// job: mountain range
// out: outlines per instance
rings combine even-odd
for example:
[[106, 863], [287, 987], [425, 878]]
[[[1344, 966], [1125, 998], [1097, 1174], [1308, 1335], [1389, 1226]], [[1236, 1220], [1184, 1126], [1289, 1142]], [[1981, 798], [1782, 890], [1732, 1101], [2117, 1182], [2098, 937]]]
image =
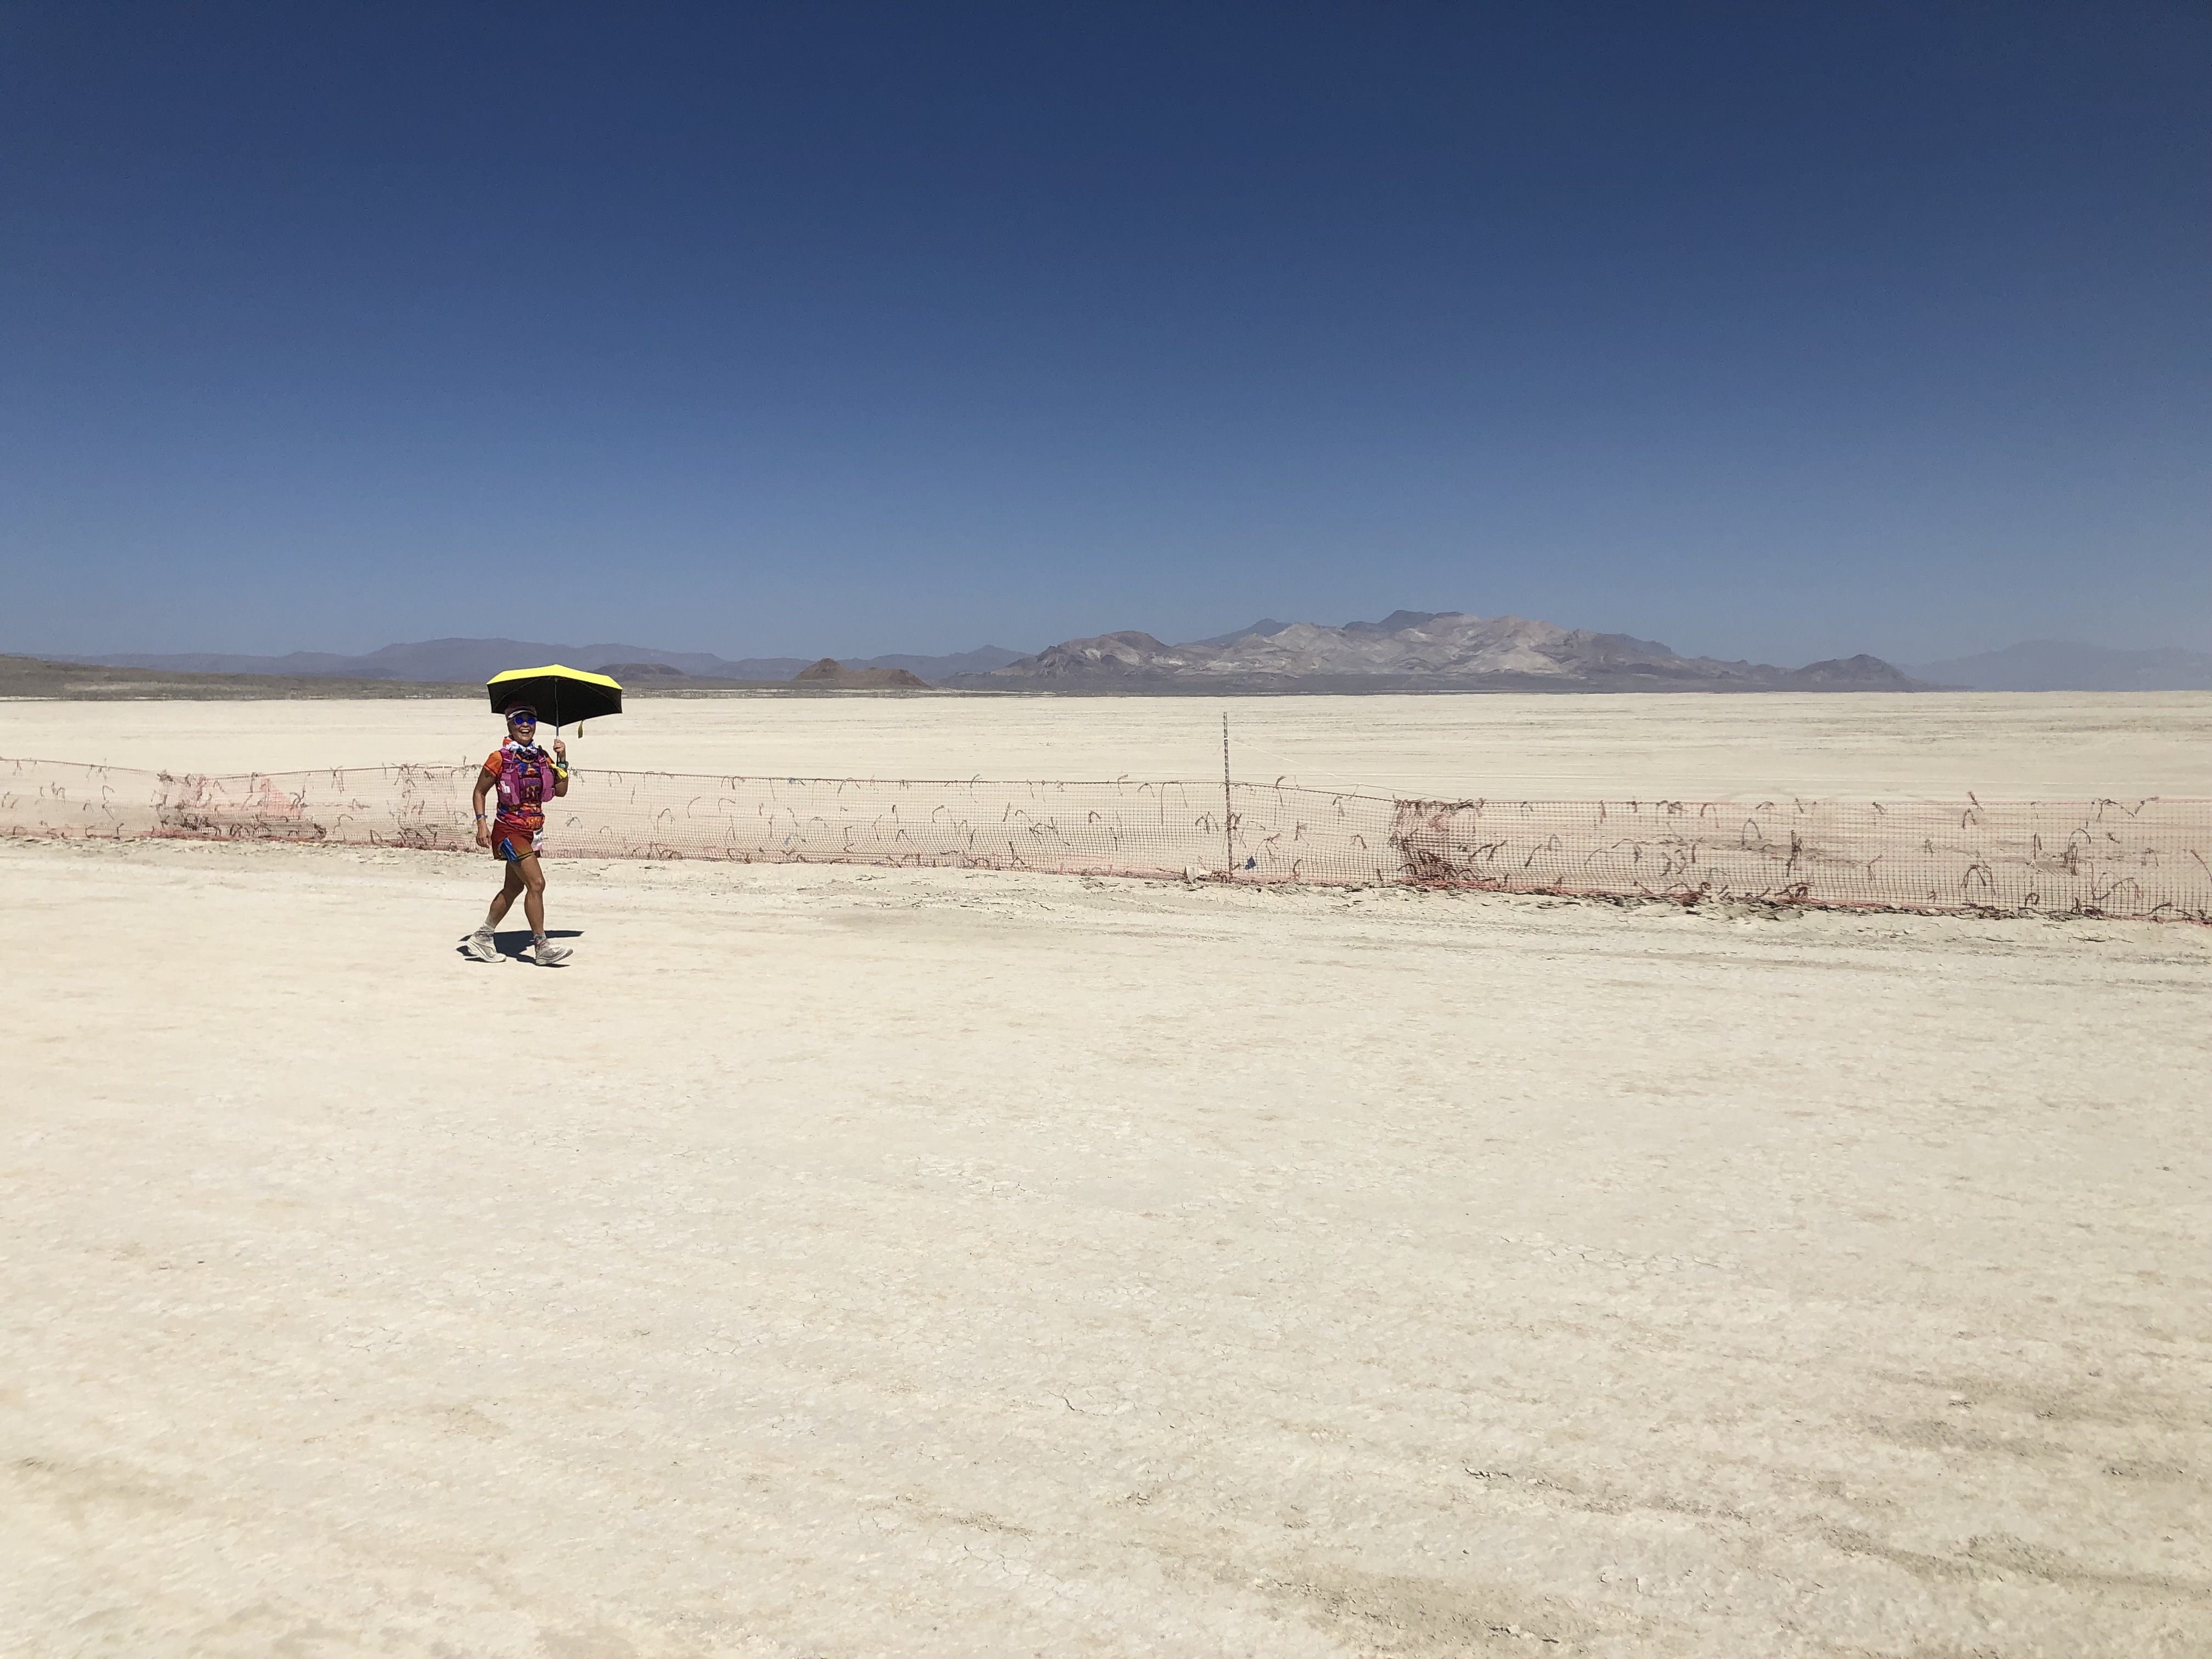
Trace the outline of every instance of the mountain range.
[[1125, 692], [1206, 692], [1442, 690], [1587, 691], [1653, 690], [1755, 691], [1911, 691], [1931, 689], [1880, 659], [1866, 655], [1823, 661], [1794, 670], [1748, 662], [1683, 657], [1661, 643], [1516, 617], [1399, 611], [1376, 623], [1355, 622], [1339, 627], [1267, 620], [1239, 632], [1175, 646], [1134, 630], [1071, 641], [993, 670], [953, 676], [943, 683], [958, 689]]
[[[840, 659], [847, 675], [898, 671], [933, 684], [975, 690], [1126, 692], [1437, 690], [1910, 690], [1931, 687], [2015, 691], [2212, 690], [2212, 653], [2179, 649], [2119, 650], [2068, 641], [2030, 641], [2002, 650], [1899, 668], [1864, 655], [1794, 668], [1680, 655], [1654, 641], [1507, 617], [1401, 611], [1380, 620], [1334, 627], [1264, 618], [1243, 629], [1173, 646], [1138, 630], [1071, 640], [1030, 655], [993, 645], [949, 655], [893, 654]], [[50, 660], [176, 673], [443, 684], [477, 684], [506, 669], [556, 660], [641, 682], [639, 689], [675, 689], [685, 683], [786, 684], [816, 659], [794, 657], [734, 659], [624, 643], [582, 644], [455, 638], [392, 645], [360, 655], [301, 651], [278, 656], [119, 653]]]

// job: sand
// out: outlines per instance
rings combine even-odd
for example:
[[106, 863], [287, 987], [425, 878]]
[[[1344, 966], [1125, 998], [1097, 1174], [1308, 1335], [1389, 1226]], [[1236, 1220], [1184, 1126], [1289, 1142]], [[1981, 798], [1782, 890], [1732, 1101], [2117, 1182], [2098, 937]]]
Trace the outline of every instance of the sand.
[[[471, 964], [453, 947], [492, 885], [488, 860], [343, 848], [83, 843], [0, 847], [0, 969], [9, 975], [0, 1206], [0, 1651], [42, 1655], [580, 1659], [905, 1655], [2198, 1656], [2212, 1650], [2212, 1271], [2209, 929], [2106, 923], [1738, 915], [1395, 891], [1277, 893], [959, 872], [564, 863], [554, 870], [552, 924], [578, 951], [570, 968]], [[2183, 766], [2182, 718], [2154, 699], [2072, 701], [1924, 752], [1855, 726], [1805, 762], [1869, 779], [2087, 764], [2087, 750], [2030, 736], [2103, 725], [2124, 788]], [[254, 708], [103, 708], [75, 735], [149, 759], [153, 709], [186, 767], [265, 739]], [[1705, 700], [1754, 756], [1794, 754], [1814, 699]], [[1104, 753], [1157, 754], [1197, 707], [1088, 703]], [[930, 701], [858, 700], [836, 731], [852, 754], [915, 731]], [[1685, 754], [1642, 763], [1724, 778], [1729, 745], [1684, 720]], [[933, 714], [935, 753], [1018, 746]], [[1371, 752], [1419, 766], [1421, 732], [1382, 729]], [[1573, 708], [1586, 755], [1634, 745]], [[694, 748], [746, 739], [708, 704]], [[1359, 753], [1351, 723], [1284, 740]], [[1030, 712], [1022, 744], [1076, 732]]]
[[[623, 716], [590, 725], [571, 750], [580, 765], [710, 774], [898, 778], [1218, 779], [1221, 715], [1231, 716], [1236, 775], [1243, 781], [1442, 797], [1763, 799], [1781, 795], [1958, 799], [1969, 789], [1988, 797], [2063, 799], [2150, 795], [2212, 797], [2212, 692], [2154, 694], [1560, 696], [1072, 699], [945, 695], [633, 698]], [[475, 763], [501, 738], [495, 716], [467, 702], [331, 702], [239, 704], [0, 702], [0, 755], [204, 772], [267, 771], [402, 762]]]

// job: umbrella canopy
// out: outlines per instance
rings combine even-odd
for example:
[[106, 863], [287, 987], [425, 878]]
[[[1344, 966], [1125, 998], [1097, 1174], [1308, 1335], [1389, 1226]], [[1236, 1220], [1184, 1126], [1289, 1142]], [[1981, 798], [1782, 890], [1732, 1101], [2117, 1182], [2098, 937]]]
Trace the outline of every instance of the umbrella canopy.
[[486, 684], [492, 709], [502, 713], [518, 703], [533, 707], [541, 721], [558, 727], [622, 712], [622, 686], [611, 678], [556, 665], [508, 671], [496, 675]]

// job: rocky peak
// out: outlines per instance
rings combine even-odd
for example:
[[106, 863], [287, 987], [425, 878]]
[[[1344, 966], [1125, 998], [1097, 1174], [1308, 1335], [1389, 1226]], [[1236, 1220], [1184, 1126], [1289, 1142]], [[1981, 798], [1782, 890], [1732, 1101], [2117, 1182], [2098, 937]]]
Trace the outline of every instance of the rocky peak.
[[1170, 647], [1142, 630], [1126, 630], [1066, 641], [988, 673], [959, 676], [947, 683], [969, 688], [1188, 691], [1510, 690], [1918, 690], [1918, 685], [1879, 659], [1860, 657], [1818, 664], [1794, 672], [1766, 665], [1681, 657], [1662, 644], [1624, 635], [1569, 629], [1543, 620], [1399, 610], [1375, 623], [1354, 622], [1338, 628], [1302, 622]]

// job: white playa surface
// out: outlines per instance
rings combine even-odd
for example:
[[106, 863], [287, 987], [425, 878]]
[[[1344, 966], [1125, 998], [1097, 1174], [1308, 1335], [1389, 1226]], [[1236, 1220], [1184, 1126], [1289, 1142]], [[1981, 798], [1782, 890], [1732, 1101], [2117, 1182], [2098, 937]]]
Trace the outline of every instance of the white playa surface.
[[[958, 872], [564, 862], [552, 867], [551, 925], [577, 948], [568, 968], [471, 964], [453, 948], [495, 884], [489, 860], [390, 851], [160, 843], [0, 845], [0, 1653], [32, 1655], [571, 1659], [906, 1656], [1895, 1656], [1897, 1659], [2195, 1659], [2212, 1650], [2212, 929], [2093, 922], [1739, 915], [1408, 892], [1269, 892]], [[2200, 698], [1942, 699], [1916, 727], [1905, 699], [1366, 699], [1233, 706], [1285, 749], [1440, 781], [1460, 769], [1438, 733], [1513, 750], [1547, 794], [1790, 787], [1786, 765], [1832, 789], [2203, 794]], [[1015, 757], [1005, 770], [1203, 773], [1209, 704], [847, 699], [640, 703], [620, 763], [716, 770], [754, 752]], [[9, 705], [0, 750], [193, 769], [453, 757], [489, 745], [470, 705]]]
[[[1220, 775], [1220, 716], [1229, 714], [1239, 780], [1442, 797], [1759, 799], [1793, 795], [1926, 799], [2212, 796], [2212, 692], [2135, 695], [1500, 696], [1074, 699], [987, 696], [634, 697], [623, 715], [589, 726], [571, 752], [584, 767], [748, 775], [1023, 779], [1215, 779]], [[501, 738], [498, 720], [476, 702], [319, 701], [255, 703], [0, 702], [0, 755], [201, 773], [268, 771], [411, 762], [474, 763]]]

